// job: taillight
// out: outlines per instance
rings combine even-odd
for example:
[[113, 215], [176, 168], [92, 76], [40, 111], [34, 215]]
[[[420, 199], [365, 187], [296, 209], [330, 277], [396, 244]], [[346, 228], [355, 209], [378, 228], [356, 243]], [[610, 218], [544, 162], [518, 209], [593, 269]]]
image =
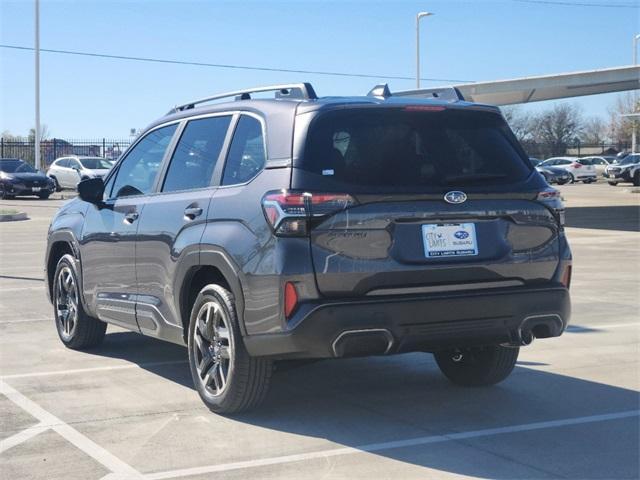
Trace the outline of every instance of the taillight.
[[537, 200], [546, 205], [553, 213], [561, 227], [565, 226], [565, 210], [561, 195], [561, 192], [553, 188], [549, 187], [537, 193]]
[[287, 281], [285, 285], [284, 296], [284, 307], [285, 317], [289, 318], [294, 311], [296, 307], [298, 302], [298, 298], [296, 289], [293, 283]]
[[347, 194], [337, 193], [321, 193], [299, 192], [281, 190], [267, 192], [262, 200], [262, 206], [266, 219], [277, 235], [288, 236], [302, 236], [307, 235], [309, 228], [309, 221], [314, 218], [326, 216], [354, 205], [357, 203], [354, 198]]
[[575, 162], [571, 165], [572, 167], [577, 169], [582, 167], [583, 165], [578, 162]]

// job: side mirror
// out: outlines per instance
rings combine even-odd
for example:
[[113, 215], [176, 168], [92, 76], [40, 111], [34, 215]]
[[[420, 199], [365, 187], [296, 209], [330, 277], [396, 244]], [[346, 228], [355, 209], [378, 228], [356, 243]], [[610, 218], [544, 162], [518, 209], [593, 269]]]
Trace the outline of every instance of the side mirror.
[[98, 177], [96, 178], [90, 178], [79, 182], [77, 186], [77, 190], [80, 198], [84, 201], [94, 204], [98, 204], [102, 203], [104, 192], [104, 183], [102, 178]]

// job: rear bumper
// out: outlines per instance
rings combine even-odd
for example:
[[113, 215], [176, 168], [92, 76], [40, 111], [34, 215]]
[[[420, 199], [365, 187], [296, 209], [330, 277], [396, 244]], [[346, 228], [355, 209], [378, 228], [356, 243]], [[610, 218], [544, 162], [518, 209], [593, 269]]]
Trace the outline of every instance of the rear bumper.
[[295, 324], [287, 332], [248, 336], [244, 340], [249, 353], [254, 356], [274, 356], [280, 358], [327, 358], [354, 355], [431, 351], [452, 347], [487, 345], [516, 342], [523, 330], [534, 329], [534, 335], [539, 338], [560, 336], [570, 320], [570, 292], [562, 286], [548, 288], [532, 289], [513, 288], [509, 289], [432, 295], [355, 299], [301, 305], [294, 319]]
[[597, 179], [597, 173], [593, 172], [594, 173], [575, 173], [574, 171], [573, 175], [576, 180], [591, 179]]

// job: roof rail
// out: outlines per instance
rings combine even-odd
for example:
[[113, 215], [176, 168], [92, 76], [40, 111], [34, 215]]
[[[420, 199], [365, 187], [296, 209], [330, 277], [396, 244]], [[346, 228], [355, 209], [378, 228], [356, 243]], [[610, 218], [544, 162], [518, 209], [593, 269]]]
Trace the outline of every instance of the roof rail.
[[225, 98], [235, 97], [235, 100], [246, 100], [251, 99], [251, 94], [257, 93], [274, 91], [276, 98], [316, 99], [318, 98], [311, 84], [305, 83], [275, 85], [259, 87], [241, 90], [223, 93], [204, 98], [184, 104], [176, 106], [167, 113], [169, 114], [194, 108], [196, 105]]
[[431, 88], [394, 92], [393, 96], [413, 97], [432, 98], [440, 100], [452, 102], [461, 101], [465, 101], [464, 97], [457, 87], [439, 87], [435, 88]]

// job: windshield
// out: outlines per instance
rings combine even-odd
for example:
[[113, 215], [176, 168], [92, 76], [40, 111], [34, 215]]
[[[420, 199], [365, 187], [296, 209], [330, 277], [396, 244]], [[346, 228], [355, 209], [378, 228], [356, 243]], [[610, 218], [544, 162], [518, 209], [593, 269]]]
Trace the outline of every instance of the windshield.
[[621, 165], [634, 164], [640, 162], [640, 154], [632, 154], [634, 155], [629, 155], [621, 159], [616, 159], [616, 161], [614, 161], [614, 164]]
[[82, 164], [84, 168], [91, 169], [110, 169], [114, 165], [105, 159], [101, 158], [85, 158], [83, 159], [79, 159]]
[[450, 187], [458, 185], [503, 184], [521, 181], [527, 178], [531, 171], [530, 161], [517, 148], [516, 141], [500, 115], [490, 112], [438, 108], [434, 111], [425, 111], [410, 107], [403, 109], [360, 109], [333, 111], [320, 116], [312, 122], [304, 155], [295, 166], [311, 174], [307, 181], [325, 188], [365, 187], [386, 187], [419, 190], [424, 187]]
[[17, 159], [13, 160], [0, 160], [0, 171], [8, 173], [36, 173], [36, 170], [28, 164], [20, 160]]

